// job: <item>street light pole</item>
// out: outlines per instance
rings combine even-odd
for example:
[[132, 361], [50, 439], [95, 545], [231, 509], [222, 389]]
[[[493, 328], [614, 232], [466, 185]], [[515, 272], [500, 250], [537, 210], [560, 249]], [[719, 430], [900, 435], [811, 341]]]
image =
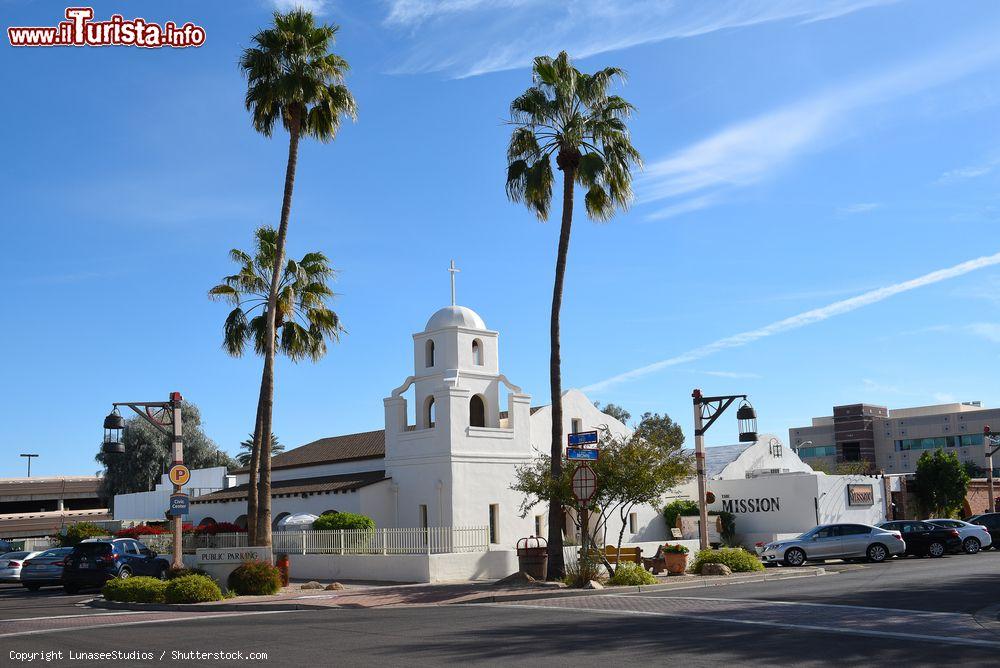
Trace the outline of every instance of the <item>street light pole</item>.
[[707, 477], [705, 466], [704, 434], [722, 413], [738, 399], [743, 402], [738, 409], [737, 416], [740, 442], [757, 442], [756, 413], [747, 400], [747, 395], [731, 395], [704, 397], [699, 389], [694, 389], [692, 393], [694, 410], [696, 474], [697, 474], [699, 517], [699, 537], [700, 549], [704, 550], [710, 547], [708, 536]]
[[987, 458], [988, 474], [988, 508], [991, 513], [996, 511], [994, 483], [993, 464], [993, 456], [1000, 448], [1000, 436], [991, 436], [991, 427], [987, 424], [984, 428], [984, 445]]
[[[118, 406], [126, 406], [171, 440], [170, 445], [172, 466], [183, 464], [182, 395], [178, 392], [172, 392], [167, 402], [113, 402], [114, 411], [105, 420], [105, 435], [104, 452], [111, 454], [119, 454], [124, 452], [124, 445], [120, 440], [120, 433], [125, 423], [117, 412]], [[179, 514], [171, 514], [173, 544], [172, 549], [172, 568], [183, 568], [182, 545], [183, 516]], [[173, 494], [182, 493], [182, 486], [173, 480]]]
[[32, 458], [36, 458], [40, 455], [37, 454], [23, 453], [19, 456], [27, 459], [27, 477], [30, 478], [31, 474], [31, 462]]

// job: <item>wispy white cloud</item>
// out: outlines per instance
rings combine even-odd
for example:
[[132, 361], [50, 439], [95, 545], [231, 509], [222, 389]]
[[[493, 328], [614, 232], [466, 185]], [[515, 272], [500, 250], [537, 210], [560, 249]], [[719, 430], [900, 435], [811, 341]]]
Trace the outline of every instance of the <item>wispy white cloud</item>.
[[663, 40], [695, 37], [719, 31], [785, 20], [812, 22], [832, 19], [875, 6], [891, 4], [899, 0], [828, 0], [821, 4], [808, 0], [715, 0], [711, 2], [668, 2], [661, 0], [571, 0], [560, 2], [545, 0], [390, 0], [384, 23], [388, 26], [409, 31], [415, 42], [396, 72], [411, 73], [444, 71], [455, 77], [466, 77], [527, 66], [536, 55], [566, 50], [578, 58]]
[[873, 202], [867, 202], [865, 203], [859, 203], [845, 206], [838, 209], [838, 212], [842, 214], [851, 215], [860, 214], [870, 212], [883, 206], [879, 203]]
[[849, 120], [861, 110], [955, 81], [1000, 60], [1000, 43], [992, 38], [983, 41], [967, 40], [960, 45], [882, 73], [835, 87], [750, 119], [735, 123], [660, 160], [651, 162], [637, 180], [638, 199], [643, 203], [672, 200], [667, 207], [647, 214], [648, 219], [667, 217], [674, 211], [682, 211], [692, 202], [717, 202], [723, 199], [722, 195], [733, 189], [753, 185], [771, 176], [805, 153], [818, 150], [838, 137]]
[[585, 391], [599, 392], [618, 384], [640, 378], [666, 368], [702, 359], [728, 349], [742, 347], [755, 341], [829, 319], [887, 299], [893, 296], [961, 276], [987, 267], [1000, 265], [1000, 253], [971, 260], [912, 279], [866, 292], [858, 296], [842, 300], [783, 319], [760, 328], [733, 335], [693, 349], [681, 354], [616, 375], [584, 387]]
[[973, 323], [965, 326], [965, 330], [977, 337], [996, 343], [1000, 343], [1000, 323], [993, 323], [981, 322], [979, 323]]
[[946, 171], [937, 179], [937, 183], [941, 184], [977, 178], [993, 172], [1000, 163], [1000, 160], [993, 160], [975, 165], [970, 165]]
[[734, 379], [757, 379], [761, 378], [760, 374], [744, 372], [718, 371], [692, 371], [694, 373], [716, 377]]

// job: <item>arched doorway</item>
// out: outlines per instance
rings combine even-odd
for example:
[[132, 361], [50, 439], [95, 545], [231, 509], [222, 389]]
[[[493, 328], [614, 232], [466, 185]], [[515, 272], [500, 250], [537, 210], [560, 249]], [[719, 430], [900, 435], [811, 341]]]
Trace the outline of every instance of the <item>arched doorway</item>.
[[283, 512], [274, 517], [272, 521], [272, 531], [277, 531], [280, 521], [292, 514], [288, 512]]
[[245, 515], [241, 515], [235, 519], [234, 524], [238, 527], [243, 530], [247, 529], [248, 524], [247, 515], [243, 514]]
[[470, 401], [470, 426], [475, 427], [485, 427], [485, 402], [482, 396], [477, 394], [472, 397]]

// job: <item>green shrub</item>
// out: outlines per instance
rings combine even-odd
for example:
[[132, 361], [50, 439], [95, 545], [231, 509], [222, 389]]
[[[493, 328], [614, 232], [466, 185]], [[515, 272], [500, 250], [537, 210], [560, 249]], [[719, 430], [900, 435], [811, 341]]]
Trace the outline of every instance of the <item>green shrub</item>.
[[227, 584], [229, 589], [234, 591], [239, 595], [268, 595], [277, 593], [282, 587], [281, 575], [279, 569], [268, 562], [262, 561], [246, 561], [230, 573]]
[[609, 579], [608, 584], [615, 586], [634, 586], [648, 584], [656, 584], [659, 580], [651, 573], [638, 564], [630, 562], [624, 562], [617, 565], [614, 575]]
[[672, 502], [663, 508], [663, 512], [664, 518], [668, 529], [676, 527], [677, 518], [680, 516], [691, 516], [699, 514], [699, 509], [696, 501], [679, 499]]
[[758, 557], [742, 548], [724, 548], [716, 550], [702, 550], [698, 552], [689, 570], [694, 573], [700, 573], [702, 565], [708, 563], [716, 563], [725, 564], [734, 572], [746, 572], [763, 571], [764, 567]]
[[660, 553], [683, 554], [688, 554], [690, 550], [684, 545], [678, 543], [676, 544], [665, 544], [660, 547]]
[[186, 568], [188, 567], [177, 568], [171, 567], [167, 572], [166, 579], [171, 580], [189, 575], [199, 575], [208, 576], [208, 572], [200, 568]]
[[66, 532], [56, 537], [59, 541], [61, 547], [71, 547], [76, 545], [85, 539], [89, 538], [104, 537], [110, 536], [111, 532], [93, 523], [87, 522], [77, 522], [67, 527]]
[[314, 530], [352, 530], [373, 531], [376, 527], [375, 522], [369, 517], [364, 515], [346, 512], [333, 513], [323, 514], [314, 521], [312, 526]]
[[164, 600], [168, 603], [195, 603], [222, 600], [223, 596], [218, 584], [210, 576], [193, 574], [182, 576], [166, 582], [164, 594]]
[[102, 594], [107, 601], [114, 601], [148, 603], [159, 603], [164, 601], [167, 582], [157, 578], [140, 576], [123, 579], [111, 579], [102, 587]]

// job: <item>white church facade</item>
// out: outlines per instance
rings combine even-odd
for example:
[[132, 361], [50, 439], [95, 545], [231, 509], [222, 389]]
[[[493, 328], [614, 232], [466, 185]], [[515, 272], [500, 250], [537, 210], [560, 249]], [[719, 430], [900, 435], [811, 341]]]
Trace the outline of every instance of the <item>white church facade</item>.
[[[442, 308], [432, 315], [423, 330], [413, 335], [413, 372], [384, 399], [385, 429], [322, 439], [272, 457], [272, 516], [276, 529], [288, 515], [303, 513], [318, 515], [331, 511], [360, 513], [373, 518], [378, 527], [490, 527], [490, 542], [500, 548], [511, 549], [519, 538], [547, 532], [547, 508], [538, 506], [525, 518], [520, 517], [521, 494], [510, 489], [516, 467], [531, 462], [538, 452], [550, 451], [551, 406], [531, 407], [531, 397], [501, 373], [498, 332], [488, 329], [482, 318], [469, 308], [455, 305]], [[190, 520], [245, 523], [248, 473], [237, 471], [231, 487], [191, 499]], [[613, 434], [628, 434], [627, 426], [600, 411], [577, 389], [563, 394], [564, 433], [607, 427]], [[651, 508], [645, 523], [636, 533], [666, 537], [657, 511]], [[124, 506], [116, 518], [125, 519], [129, 512]], [[407, 420], [412, 400], [415, 422]], [[128, 505], [128, 498], [117, 497], [116, 504]]]

